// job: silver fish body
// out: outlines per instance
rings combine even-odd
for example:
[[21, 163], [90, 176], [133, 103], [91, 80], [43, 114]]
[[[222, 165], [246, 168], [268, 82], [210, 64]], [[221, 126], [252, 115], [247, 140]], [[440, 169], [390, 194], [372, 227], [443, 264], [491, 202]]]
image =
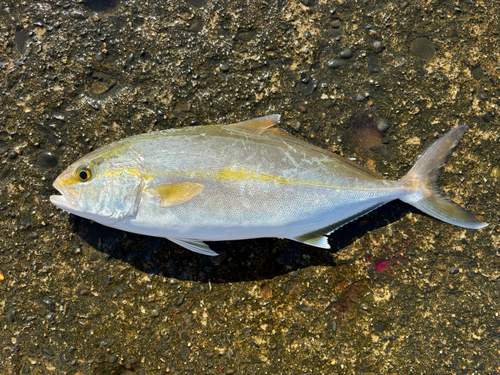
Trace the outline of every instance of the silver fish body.
[[401, 199], [442, 220], [468, 228], [479, 228], [486, 225], [445, 197], [437, 190], [436, 181], [441, 167], [458, 142], [466, 127], [456, 128], [439, 140], [425, 152], [408, 175], [397, 181], [385, 179], [373, 172], [338, 156], [299, 140], [278, 129], [270, 128], [280, 120], [277, 114], [236, 124], [193, 127], [155, 132], [127, 138], [92, 152], [73, 164], [55, 180], [54, 186], [63, 195], [50, 197], [52, 202], [64, 210], [109, 226], [136, 233], [167, 238], [191, 250], [209, 255], [217, 255], [202, 241], [231, 240], [264, 237], [288, 238], [323, 248], [329, 248], [326, 236], [340, 226], [392, 200]]

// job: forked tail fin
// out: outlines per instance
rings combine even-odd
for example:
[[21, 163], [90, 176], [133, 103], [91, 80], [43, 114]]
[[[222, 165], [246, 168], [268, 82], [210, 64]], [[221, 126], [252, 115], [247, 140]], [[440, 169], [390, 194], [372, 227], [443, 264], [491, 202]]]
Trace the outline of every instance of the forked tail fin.
[[438, 188], [437, 183], [442, 170], [443, 165], [447, 160], [460, 140], [468, 126], [462, 125], [450, 131], [440, 138], [421, 154], [419, 158], [408, 174], [400, 180], [419, 189], [418, 193], [401, 199], [429, 215], [451, 224], [465, 228], [478, 229], [483, 228], [489, 224], [480, 221], [470, 212], [466, 210], [456, 203], [452, 201]]

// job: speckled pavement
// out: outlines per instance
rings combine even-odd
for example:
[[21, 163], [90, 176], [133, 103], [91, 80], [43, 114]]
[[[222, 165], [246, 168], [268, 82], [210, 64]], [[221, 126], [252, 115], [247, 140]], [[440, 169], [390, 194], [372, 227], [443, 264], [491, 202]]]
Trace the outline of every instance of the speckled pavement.
[[[24, 1], [4, 0], [0, 6], [0, 374], [419, 374], [500, 374], [500, 266], [499, 189], [500, 4], [493, 1], [264, 1], [159, 1], [99, 0]], [[63, 212], [49, 203], [54, 178], [67, 166], [91, 150], [123, 137], [159, 129], [235, 122], [272, 113], [282, 114], [281, 127], [295, 136], [339, 154], [393, 179], [406, 173], [422, 150], [447, 130], [463, 123], [470, 126], [445, 168], [439, 184], [447, 194], [491, 225], [480, 231], [466, 230], [440, 222], [402, 203], [395, 201], [333, 233], [330, 252], [275, 238], [210, 244], [220, 255], [213, 259], [189, 252], [168, 241], [116, 231]]]

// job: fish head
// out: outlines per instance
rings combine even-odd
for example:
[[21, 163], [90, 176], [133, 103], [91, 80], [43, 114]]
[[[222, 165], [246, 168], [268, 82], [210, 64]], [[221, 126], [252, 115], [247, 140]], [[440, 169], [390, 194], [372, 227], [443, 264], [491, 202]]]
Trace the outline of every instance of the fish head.
[[66, 211], [105, 225], [112, 225], [134, 214], [137, 208], [144, 183], [144, 179], [137, 159], [127, 153], [119, 155], [114, 155], [104, 151], [96, 150], [71, 165], [56, 178], [53, 185], [62, 195], [53, 195], [49, 198], [53, 204]]

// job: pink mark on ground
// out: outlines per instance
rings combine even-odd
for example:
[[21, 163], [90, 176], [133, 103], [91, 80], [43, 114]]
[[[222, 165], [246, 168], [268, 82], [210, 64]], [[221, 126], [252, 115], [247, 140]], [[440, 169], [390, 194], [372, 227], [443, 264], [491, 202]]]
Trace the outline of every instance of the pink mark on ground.
[[376, 261], [375, 260], [373, 267], [374, 265], [374, 270], [377, 272], [382, 272], [386, 271], [389, 266], [391, 266], [391, 260], [387, 259], [380, 259]]

